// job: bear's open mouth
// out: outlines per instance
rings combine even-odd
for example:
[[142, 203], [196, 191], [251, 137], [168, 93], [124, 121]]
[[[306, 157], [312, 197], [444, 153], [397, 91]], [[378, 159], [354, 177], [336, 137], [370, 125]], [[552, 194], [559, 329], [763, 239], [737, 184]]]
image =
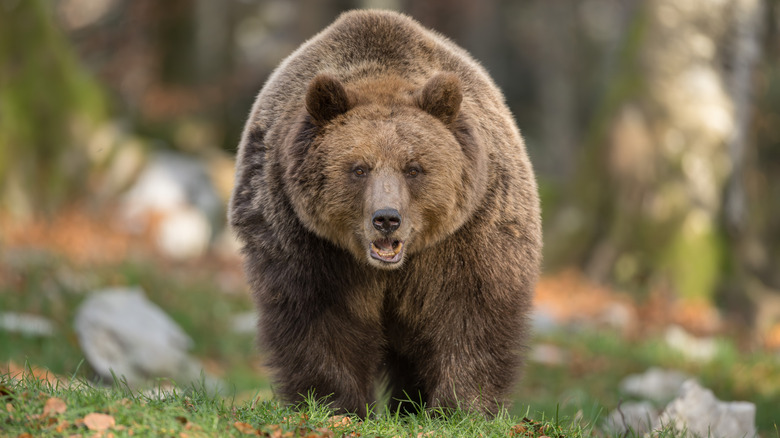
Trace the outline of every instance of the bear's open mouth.
[[404, 241], [387, 238], [383, 238], [371, 242], [370, 249], [370, 254], [372, 258], [388, 263], [395, 263], [401, 260], [403, 253]]

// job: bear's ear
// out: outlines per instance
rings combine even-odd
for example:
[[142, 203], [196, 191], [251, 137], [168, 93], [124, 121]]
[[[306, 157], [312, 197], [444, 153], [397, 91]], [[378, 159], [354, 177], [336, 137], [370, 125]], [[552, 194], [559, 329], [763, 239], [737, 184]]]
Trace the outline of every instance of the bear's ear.
[[420, 108], [443, 121], [446, 124], [451, 124], [456, 118], [458, 114], [462, 100], [461, 84], [459, 79], [455, 74], [447, 72], [443, 72], [435, 75], [427, 82], [418, 95], [418, 104]]
[[305, 102], [307, 111], [316, 125], [321, 126], [341, 114], [346, 113], [349, 109], [349, 101], [347, 93], [342, 84], [335, 78], [326, 74], [319, 74], [313, 79], [308, 88]]

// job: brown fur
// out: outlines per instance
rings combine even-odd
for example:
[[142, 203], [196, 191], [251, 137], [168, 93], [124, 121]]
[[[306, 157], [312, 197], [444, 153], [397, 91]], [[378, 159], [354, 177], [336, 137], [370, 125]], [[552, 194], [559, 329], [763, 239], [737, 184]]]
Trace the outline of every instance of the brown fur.
[[374, 382], [386, 375], [394, 408], [408, 409], [401, 401], [408, 396], [429, 406], [462, 407], [487, 414], [496, 412], [515, 382], [526, 337], [526, 320], [540, 263], [541, 233], [536, 183], [520, 135], [499, 91], [481, 67], [461, 48], [402, 14], [376, 11], [348, 12], [282, 62], [258, 95], [239, 147], [236, 185], [230, 207], [230, 222], [244, 243], [245, 267], [260, 313], [260, 338], [276, 376], [278, 394], [291, 403], [311, 391], [330, 398], [335, 408], [364, 416], [375, 399]]

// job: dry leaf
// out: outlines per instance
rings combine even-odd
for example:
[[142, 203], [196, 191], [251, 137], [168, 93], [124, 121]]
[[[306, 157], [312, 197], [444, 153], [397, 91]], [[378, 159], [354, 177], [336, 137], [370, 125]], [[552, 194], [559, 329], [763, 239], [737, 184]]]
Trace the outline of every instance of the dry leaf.
[[201, 429], [202, 428], [198, 425], [191, 422], [189, 422], [184, 425], [185, 430], [200, 431]]
[[63, 433], [70, 425], [71, 424], [67, 421], [61, 421], [57, 426], [55, 430], [56, 430], [57, 433]]
[[316, 430], [321, 433], [321, 438], [333, 438], [335, 435], [336, 434], [332, 431], [328, 429], [324, 428], [320, 428]]
[[247, 434], [258, 435], [260, 434], [258, 430], [249, 424], [247, 423], [239, 422], [235, 422], [234, 427], [242, 433]]
[[52, 397], [47, 400], [44, 406], [43, 413], [44, 416], [48, 416], [65, 413], [67, 407], [65, 403], [62, 399], [56, 397]]
[[522, 434], [526, 434], [527, 430], [527, 429], [524, 425], [517, 424], [512, 427], [510, 432], [510, 436], [518, 435]]
[[90, 413], [83, 418], [84, 423], [89, 430], [99, 431], [103, 431], [109, 429], [115, 425], [115, 420], [112, 416], [100, 413]]
[[352, 422], [351, 418], [343, 415], [335, 415], [328, 420], [328, 425], [331, 427], [344, 427], [351, 426]]

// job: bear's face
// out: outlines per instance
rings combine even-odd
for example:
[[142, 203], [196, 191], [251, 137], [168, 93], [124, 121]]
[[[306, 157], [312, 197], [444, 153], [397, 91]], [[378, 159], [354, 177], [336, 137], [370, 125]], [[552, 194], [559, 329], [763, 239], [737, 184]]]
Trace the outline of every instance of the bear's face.
[[336, 79], [319, 76], [312, 82], [307, 95], [307, 120], [294, 138], [286, 171], [288, 193], [297, 214], [310, 231], [350, 251], [356, 258], [379, 268], [393, 269], [402, 265], [405, 256], [433, 244], [462, 225], [469, 191], [468, 160], [452, 128], [461, 100], [459, 84], [453, 76], [440, 74], [419, 90], [404, 89], [398, 84], [390, 84], [390, 90], [383, 95], [382, 84], [346, 90]]

